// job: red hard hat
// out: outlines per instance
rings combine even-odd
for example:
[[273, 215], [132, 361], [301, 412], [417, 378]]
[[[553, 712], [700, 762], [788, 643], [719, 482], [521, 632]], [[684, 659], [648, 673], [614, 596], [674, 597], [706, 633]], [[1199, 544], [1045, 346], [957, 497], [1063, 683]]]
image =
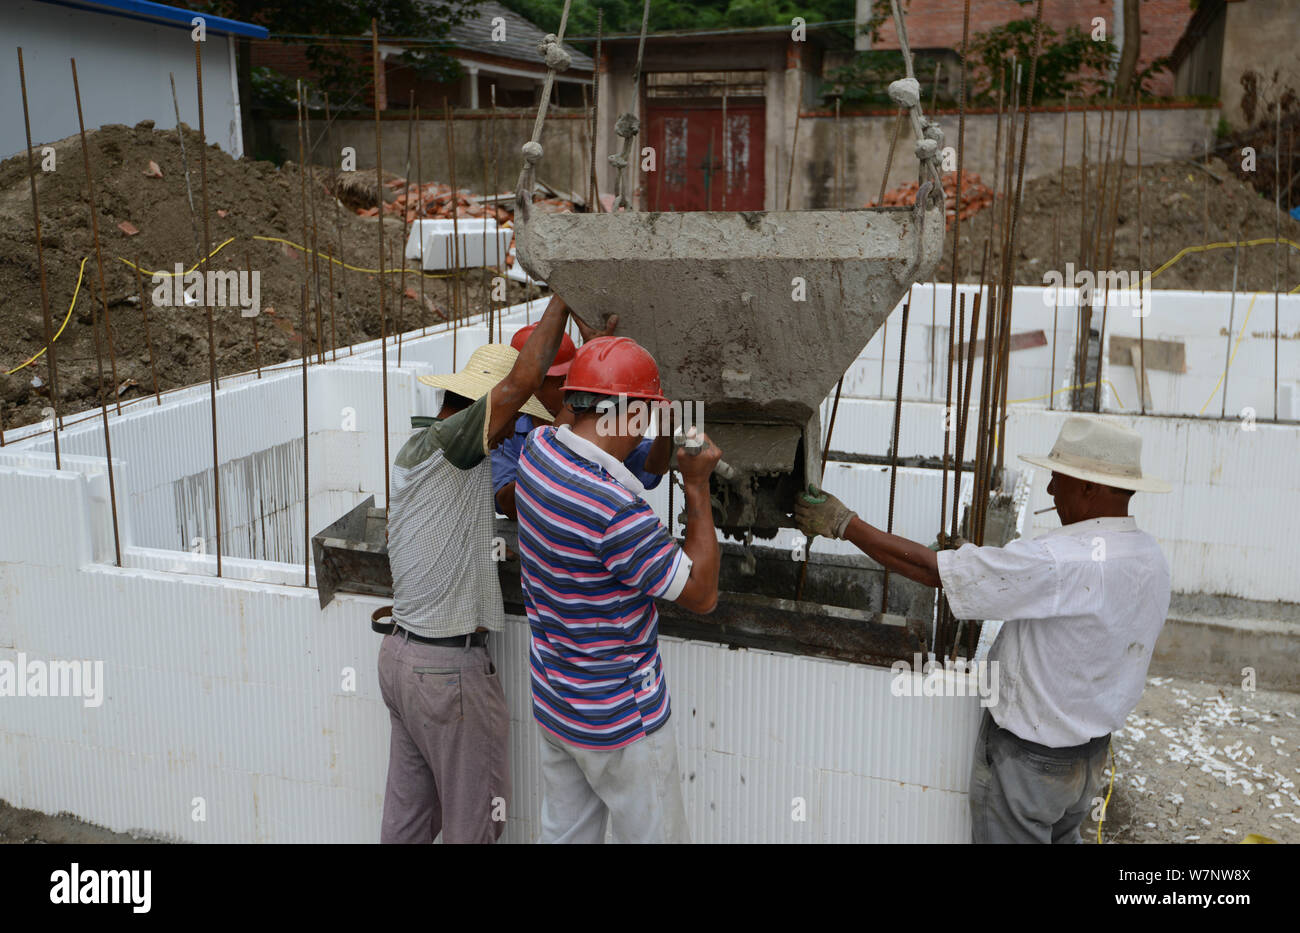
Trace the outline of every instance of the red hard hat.
[[[575, 357], [577, 350], [574, 343], [567, 333], [562, 333], [560, 344], [552, 366], [547, 371], [546, 376], [560, 376], [567, 375]], [[529, 337], [538, 325], [533, 324], [525, 327], [516, 332], [511, 341], [511, 346], [515, 349], [521, 351]]]
[[656, 401], [667, 401], [662, 394], [658, 367], [654, 359], [647, 350], [628, 337], [604, 336], [590, 339], [578, 350], [563, 388], [567, 391], [582, 391]]

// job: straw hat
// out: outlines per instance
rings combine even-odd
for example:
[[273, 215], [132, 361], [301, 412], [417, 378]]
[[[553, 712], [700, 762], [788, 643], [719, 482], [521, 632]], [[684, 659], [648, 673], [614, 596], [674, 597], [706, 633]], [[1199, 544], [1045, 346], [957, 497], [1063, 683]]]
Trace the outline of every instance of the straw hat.
[[1143, 476], [1140, 465], [1141, 437], [1137, 432], [1106, 419], [1072, 416], [1065, 421], [1050, 454], [1045, 457], [1020, 455], [1020, 459], [1030, 464], [1082, 480], [1119, 488], [1144, 492], [1167, 493], [1172, 488], [1162, 480]]
[[[418, 380], [426, 385], [447, 390], [474, 401], [489, 393], [511, 370], [518, 356], [518, 351], [508, 345], [491, 343], [480, 347], [473, 352], [467, 363], [459, 372], [445, 375], [421, 375]], [[519, 410], [548, 424], [554, 418], [535, 396], [531, 396]]]

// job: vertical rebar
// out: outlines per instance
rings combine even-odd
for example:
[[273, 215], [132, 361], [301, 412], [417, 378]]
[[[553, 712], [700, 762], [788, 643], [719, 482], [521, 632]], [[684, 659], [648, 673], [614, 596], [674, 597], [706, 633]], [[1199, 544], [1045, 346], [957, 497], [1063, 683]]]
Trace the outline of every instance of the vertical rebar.
[[381, 329], [381, 360], [383, 439], [383, 468], [385, 484], [385, 513], [387, 516], [390, 494], [388, 399], [386, 321], [384, 309], [384, 255], [383, 210], [382, 144], [379, 101], [378, 97], [379, 89], [380, 64], [377, 20], [372, 18], [372, 53], [373, 99], [376, 153], [377, 211], [379, 273], [377, 278]]
[[[409, 238], [411, 209], [410, 202], [411, 185], [409, 180], [414, 129], [414, 88], [409, 90], [407, 122], [408, 126], [408, 142], [403, 175], [404, 196], [403, 201], [403, 233], [401, 269], [399, 284], [399, 297], [395, 328], [397, 332], [397, 344], [398, 348], [397, 367], [402, 366], [403, 334], [403, 322], [406, 285], [405, 287], [407, 265], [405, 257], [405, 245]], [[420, 229], [421, 237], [424, 232]]]
[[1280, 330], [1279, 313], [1279, 272], [1278, 251], [1280, 243], [1281, 206], [1280, 201], [1280, 133], [1281, 103], [1280, 98], [1276, 103], [1275, 142], [1274, 152], [1275, 158], [1275, 231], [1273, 255], [1274, 261], [1274, 314], [1273, 343], [1274, 351], [1273, 384], [1273, 421], [1278, 422], [1278, 365]]
[[[220, 483], [217, 428], [216, 395], [218, 383], [213, 314], [210, 297], [204, 288], [204, 302], [207, 319], [209, 353], [211, 426], [213, 457], [214, 500], [216, 529], [216, 554], [217, 576], [222, 576], [222, 552]], [[199, 122], [200, 150], [200, 178], [203, 237], [201, 263], [204, 282], [208, 281], [209, 254], [211, 241], [209, 221], [209, 208], [206, 169], [206, 141], [205, 112], [202, 87], [201, 41], [195, 41], [196, 85]]]
[[[890, 482], [887, 521], [887, 532], [892, 534], [893, 530], [898, 458], [904, 383], [905, 361], [905, 348], [911, 297], [909, 288], [908, 300], [903, 304], [900, 337], [900, 356], [898, 366], [897, 384], [891, 449]], [[882, 589], [882, 614], [888, 613], [890, 571], [887, 565], [884, 570]]]
[[[317, 195], [317, 179], [313, 169], [310, 174], [308, 202], [310, 207], [311, 227], [309, 244], [311, 252], [311, 276], [313, 284], [312, 292], [314, 296], [317, 340], [317, 363], [325, 363], [325, 340], [323, 316], [323, 303], [321, 295], [321, 279], [319, 257], [317, 211], [316, 207]], [[303, 171], [307, 172], [316, 144], [312, 143], [309, 101], [304, 100], [303, 107], [304, 130], [307, 144], [307, 159], [303, 165]]]
[[[260, 315], [260, 308], [259, 313], [250, 317], [250, 328], [252, 333], [255, 355], [255, 363], [258, 380], [262, 378], [260, 355], [260, 345], [258, 335], [257, 322]], [[250, 282], [253, 274], [253, 269], [251, 261], [251, 253], [246, 249], [246, 266], [247, 272], [250, 277]]]
[[156, 371], [155, 355], [151, 337], [151, 330], [144, 290], [142, 272], [138, 256], [134, 264], [137, 283], [137, 291], [143, 319], [153, 390], [157, 404], [161, 406], [161, 402]]
[[300, 324], [303, 337], [301, 363], [303, 446], [303, 492], [304, 576], [304, 587], [310, 586], [310, 575], [312, 556], [309, 510], [310, 498], [309, 465], [308, 379], [308, 360], [309, 356], [306, 343], [306, 331], [308, 320], [308, 291], [306, 279], [301, 283], [300, 300]]
[[[53, 444], [56, 470], [61, 470], [61, 452], [59, 436], [59, 388], [56, 356], [44, 258], [38, 196], [30, 124], [29, 109], [22, 47], [18, 47], [17, 52], [27, 148], [26, 152], [34, 223], [34, 230], [47, 361], [47, 373], [50, 390], [50, 404], [53, 412], [52, 425]], [[3, 443], [3, 427], [0, 425], [0, 443]]]
[[1226, 402], [1232, 343], [1232, 334], [1235, 324], [1235, 303], [1238, 278], [1238, 268], [1240, 245], [1240, 231], [1239, 229], [1234, 249], [1232, 288], [1230, 303], [1230, 316], [1225, 348], [1225, 364], [1223, 380], [1223, 389], [1221, 401], [1221, 418], [1226, 417]]
[[451, 288], [453, 309], [453, 369], [458, 368], [456, 349], [457, 333], [462, 311], [461, 307], [460, 274], [461, 258], [459, 234], [458, 230], [459, 196], [456, 180], [454, 144], [454, 126], [451, 106], [444, 97], [446, 136], [451, 191], [451, 205], [453, 225]]
[[[114, 536], [115, 563], [121, 567], [121, 546], [116, 507], [115, 482], [107, 408], [104, 392], [103, 363], [98, 320], [94, 317], [91, 322], [95, 338], [98, 379], [97, 383], [104, 437], [106, 466], [110, 495], [110, 506]], [[84, 166], [87, 181], [88, 199], [98, 271], [100, 305], [106, 316], [107, 308], [93, 175], [85, 131], [75, 58], [71, 58], [71, 64]]]
[[[299, 157], [300, 194], [303, 270], [303, 283], [309, 281], [311, 275], [310, 266], [310, 245], [306, 180], [306, 156], [304, 126], [303, 82], [300, 78], [296, 83], [296, 101], [297, 133]], [[319, 327], [316, 333], [316, 343], [319, 361], [323, 361], [319, 356], [321, 348], [321, 335]], [[308, 352], [307, 331], [303, 330], [302, 335], [304, 352]]]
[[[350, 304], [348, 292], [348, 271], [343, 243], [342, 226], [342, 206], [338, 196], [340, 178], [339, 157], [340, 153], [334, 142], [333, 128], [334, 122], [331, 112], [328, 92], [324, 99], [331, 163], [335, 166], [334, 183], [334, 204], [335, 208], [337, 261], [340, 266], [343, 308], [355, 327], [357, 323]], [[353, 340], [349, 340], [349, 355], [353, 354]], [[337, 344], [335, 340], [335, 358], [337, 358]], [[331, 269], [336, 260], [331, 259]], [[331, 302], [333, 295], [333, 289], [331, 284]], [[333, 323], [333, 310], [331, 310], [331, 318]]]
[[[1143, 199], [1144, 177], [1141, 142], [1142, 91], [1140, 80], [1135, 93], [1137, 111], [1136, 118], [1137, 173], [1137, 211], [1138, 229], [1137, 233], [1138, 275], [1143, 277], [1146, 271], [1143, 262], [1143, 238], [1144, 232], [1143, 215]], [[1143, 305], [1144, 290], [1141, 279], [1139, 279], [1138, 297], [1139, 305], [1139, 354], [1140, 372], [1138, 372], [1141, 413], [1146, 415], [1146, 405], [1147, 385], [1144, 320], [1146, 311]]]
[[[803, 67], [801, 58], [800, 64], [798, 89], [795, 102], [796, 118], [794, 123], [787, 177], [786, 206], [788, 212], [791, 208], [792, 185], [802, 106], [803, 90]], [[713, 167], [710, 166], [710, 174]]]
[[589, 195], [588, 199], [589, 211], [600, 212], [599, 193], [596, 163], [597, 141], [599, 133], [599, 103], [600, 75], [602, 64], [603, 7], [597, 7], [597, 27], [593, 76], [591, 108], [590, 161]]
[[[492, 111], [491, 119], [492, 123], [492, 140], [493, 190], [494, 197], [500, 193], [498, 121], [495, 96], [496, 86], [494, 82], [490, 87]], [[503, 334], [502, 309], [498, 307], [495, 311], [497, 332], [496, 342], [503, 342]], [[506, 257], [501, 254], [498, 245], [497, 250], [500, 270], [504, 284], [508, 286]], [[498, 209], [494, 200], [494, 212]], [[489, 329], [489, 341], [491, 341], [491, 333]], [[507, 294], [506, 303], [509, 304]]]

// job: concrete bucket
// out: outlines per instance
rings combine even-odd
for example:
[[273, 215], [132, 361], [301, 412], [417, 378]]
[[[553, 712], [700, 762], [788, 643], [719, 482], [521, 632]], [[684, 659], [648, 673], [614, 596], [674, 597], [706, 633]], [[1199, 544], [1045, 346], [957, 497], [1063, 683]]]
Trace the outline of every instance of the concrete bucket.
[[930, 197], [932, 182], [925, 183], [914, 207], [838, 211], [552, 214], [530, 211], [517, 213], [516, 246], [521, 265], [548, 284], [588, 323], [598, 326], [609, 313], [620, 314], [618, 334], [634, 338], [655, 356], [668, 397], [705, 406], [704, 427], [740, 475], [732, 481], [713, 479], [718, 524], [730, 533], [767, 535], [789, 523], [795, 492], [821, 475], [819, 406], [914, 282], [927, 280], [942, 252], [945, 229], [942, 197]]

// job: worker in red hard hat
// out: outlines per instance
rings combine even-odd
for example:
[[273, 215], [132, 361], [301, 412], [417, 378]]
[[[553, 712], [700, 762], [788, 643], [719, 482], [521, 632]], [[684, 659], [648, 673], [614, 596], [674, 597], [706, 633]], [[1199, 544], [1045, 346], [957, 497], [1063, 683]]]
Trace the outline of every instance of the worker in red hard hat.
[[[517, 462], [527, 436], [540, 422], [527, 412], [521, 412], [512, 435], [492, 452], [492, 470], [493, 490], [497, 511], [513, 521], [516, 517], [515, 490]], [[656, 488], [669, 467], [671, 425], [661, 424], [660, 436], [654, 440], [645, 438], [626, 459], [625, 464], [647, 490]], [[572, 412], [564, 408], [564, 383], [577, 351], [572, 339], [565, 333], [552, 366], [548, 370], [541, 389], [534, 396], [547, 408], [554, 423], [572, 423]], [[517, 348], [522, 347], [537, 325], [529, 325], [516, 332], [510, 344]]]
[[710, 613], [717, 602], [720, 554], [709, 498], [709, 478], [722, 453], [702, 435], [701, 451], [677, 458], [685, 489], [687, 524], [682, 545], [674, 540], [642, 497], [643, 488], [622, 462], [640, 443], [648, 410], [666, 404], [653, 356], [629, 338], [597, 337], [578, 350], [565, 383], [565, 404], [573, 413], [573, 423], [539, 428], [529, 435], [519, 460], [516, 494], [524, 599], [532, 636], [530, 658], [534, 716], [540, 728], [540, 755], [544, 786], [540, 842], [603, 842], [608, 821], [620, 842], [688, 842], [668, 693], [659, 653], [656, 598], [671, 600], [696, 613]]

